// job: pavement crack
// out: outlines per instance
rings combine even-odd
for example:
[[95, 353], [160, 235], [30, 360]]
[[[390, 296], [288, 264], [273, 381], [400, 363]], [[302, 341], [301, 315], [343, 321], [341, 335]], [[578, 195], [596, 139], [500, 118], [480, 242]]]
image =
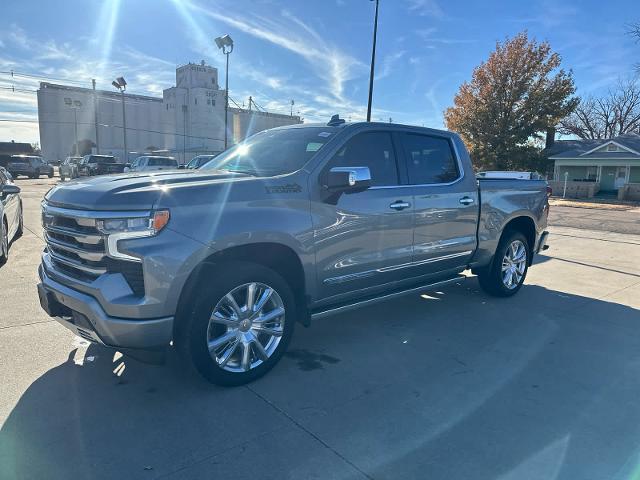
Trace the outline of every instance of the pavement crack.
[[374, 480], [373, 477], [368, 474], [324, 441], [317, 435], [311, 431], [278, 406], [256, 391], [249, 385], [245, 385], [245, 388], [251, 392], [264, 402], [270, 406], [285, 417], [300, 429], [312, 437], [319, 443], [338, 457], [366, 478], [370, 480]]

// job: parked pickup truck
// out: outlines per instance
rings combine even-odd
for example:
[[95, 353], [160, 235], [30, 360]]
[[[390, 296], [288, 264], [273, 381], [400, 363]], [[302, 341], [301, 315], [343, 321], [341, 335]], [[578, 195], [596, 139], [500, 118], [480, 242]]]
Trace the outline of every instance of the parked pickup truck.
[[77, 169], [79, 176], [92, 176], [116, 173], [123, 173], [126, 164], [118, 162], [114, 156], [108, 155], [102, 155], [92, 154], [90, 155], [85, 155], [79, 163]]
[[261, 132], [217, 156], [214, 167], [166, 172], [137, 173], [86, 179], [56, 186], [44, 196], [42, 215], [47, 244], [39, 271], [38, 295], [45, 311], [81, 337], [138, 357], [162, 350], [172, 342], [208, 381], [229, 386], [245, 383], [263, 375], [276, 364], [289, 344], [296, 321], [308, 326], [312, 320], [400, 295], [459, 281], [461, 272], [471, 269], [489, 294], [506, 297], [515, 294], [522, 286], [534, 255], [546, 246], [546, 227], [549, 208], [546, 181], [510, 179], [476, 180], [465, 145], [455, 133], [386, 123], [346, 123], [334, 117], [329, 123], [289, 126]]

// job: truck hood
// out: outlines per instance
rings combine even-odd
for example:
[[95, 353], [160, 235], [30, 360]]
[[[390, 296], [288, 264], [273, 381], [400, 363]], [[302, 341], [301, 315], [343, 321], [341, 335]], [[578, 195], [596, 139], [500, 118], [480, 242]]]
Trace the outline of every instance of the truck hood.
[[173, 171], [161, 171], [130, 173], [80, 178], [69, 182], [61, 183], [51, 189], [45, 196], [45, 200], [51, 205], [66, 208], [106, 211], [111, 210], [117, 211], [124, 210], [149, 210], [153, 208], [162, 192], [173, 186], [193, 184], [198, 185], [220, 183], [225, 183], [239, 179], [252, 178], [242, 174], [211, 170], [205, 172], [196, 170], [175, 170]]

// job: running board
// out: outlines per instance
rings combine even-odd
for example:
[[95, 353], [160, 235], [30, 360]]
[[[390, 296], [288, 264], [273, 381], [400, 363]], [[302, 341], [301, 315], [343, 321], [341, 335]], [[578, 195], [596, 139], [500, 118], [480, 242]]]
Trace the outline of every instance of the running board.
[[342, 313], [365, 306], [374, 304], [394, 298], [421, 291], [427, 289], [432, 289], [461, 281], [467, 278], [465, 275], [456, 275], [458, 276], [445, 280], [410, 288], [405, 290], [397, 291], [379, 296], [358, 301], [348, 304], [335, 307], [331, 307], [325, 310], [318, 311], [311, 314], [311, 319], [315, 320], [337, 314]]

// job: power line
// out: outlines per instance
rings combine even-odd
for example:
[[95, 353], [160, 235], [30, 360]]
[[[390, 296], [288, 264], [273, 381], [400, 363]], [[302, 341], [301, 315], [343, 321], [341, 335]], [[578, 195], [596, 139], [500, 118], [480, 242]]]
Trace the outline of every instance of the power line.
[[18, 72], [12, 70], [10, 71], [0, 71], [0, 74], [9, 75], [12, 77], [19, 77], [46, 80], [60, 81], [64, 82], [73, 83], [79, 85], [83, 85], [90, 84], [92, 80], [82, 81], [65, 78], [60, 78], [56, 77], [33, 74]]
[[[201, 139], [219, 141], [223, 141], [223, 139], [211, 137], [187, 135], [178, 133], [166, 132], [154, 130], [132, 127], [127, 126], [126, 131], [136, 131], [148, 133], [155, 133], [165, 135], [171, 135], [181, 137], [196, 139]], [[31, 120], [21, 119], [17, 120], [11, 119], [0, 119], [0, 122], [27, 123], [46, 123], [55, 124], [74, 125], [75, 122], [44, 120]], [[99, 123], [98, 125], [102, 127], [123, 129], [121, 125]], [[94, 126], [94, 122], [77, 122], [77, 125]]]

